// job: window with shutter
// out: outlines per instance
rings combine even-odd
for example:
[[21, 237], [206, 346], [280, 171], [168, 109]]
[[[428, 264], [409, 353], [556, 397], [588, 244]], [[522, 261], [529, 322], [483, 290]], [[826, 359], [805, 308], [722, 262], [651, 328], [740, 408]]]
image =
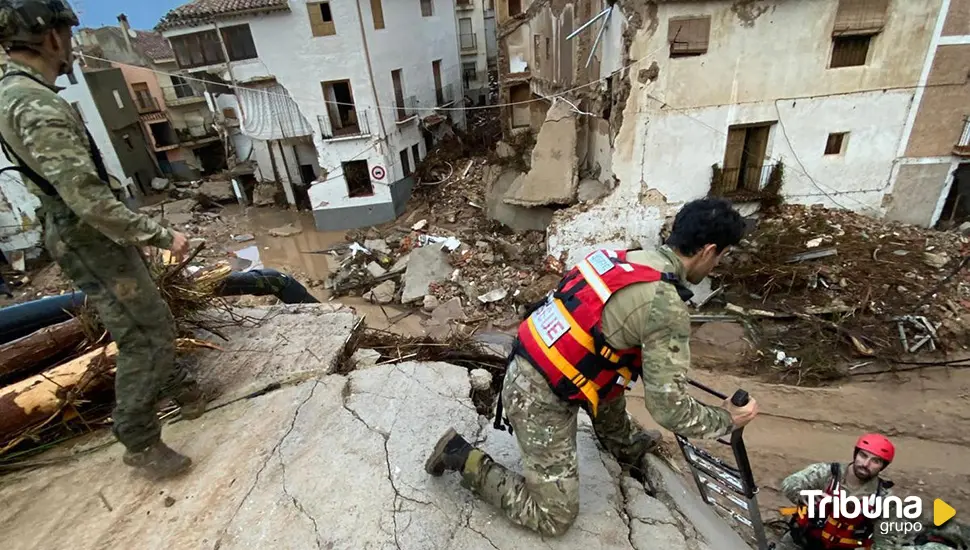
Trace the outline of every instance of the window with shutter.
[[833, 36], [864, 35], [870, 35], [877, 34], [882, 31], [886, 21], [889, 0], [839, 0], [833, 32]]
[[[307, 7], [310, 21], [312, 36], [317, 37], [330, 36], [336, 34], [335, 26], [329, 2], [321, 2], [317, 3], [307, 3]], [[376, 23], [376, 14], [375, 16], [375, 25]]]
[[668, 42], [670, 46], [670, 57], [694, 56], [703, 54], [708, 51], [711, 19], [709, 15], [699, 17], [677, 17], [669, 19], [668, 32]]
[[382, 0], [371, 0], [371, 8], [373, 21], [375, 29], [384, 29], [385, 27], [384, 16], [383, 11]]
[[223, 39], [231, 61], [239, 61], [258, 58], [252, 35], [248, 24], [222, 28]]

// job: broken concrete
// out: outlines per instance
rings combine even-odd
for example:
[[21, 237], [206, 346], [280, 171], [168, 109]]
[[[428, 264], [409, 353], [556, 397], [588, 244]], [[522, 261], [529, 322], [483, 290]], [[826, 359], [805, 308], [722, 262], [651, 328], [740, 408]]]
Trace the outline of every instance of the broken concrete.
[[[725, 532], [684, 522], [696, 512], [670, 508], [681, 497], [677, 477], [663, 462], [651, 462], [651, 472], [663, 488], [652, 501], [641, 485], [621, 476], [618, 464], [598, 447], [587, 416], [580, 416], [577, 444], [581, 479], [581, 512], [572, 528], [561, 538], [546, 539], [510, 524], [501, 513], [460, 487], [457, 474], [434, 479], [425, 473], [422, 465], [432, 444], [449, 426], [478, 443], [496, 460], [522, 471], [515, 437], [492, 429], [472, 403], [469, 371], [446, 363], [408, 363], [374, 366], [345, 376], [330, 374], [349, 329], [333, 330], [326, 339], [315, 336], [346, 313], [319, 307], [303, 311], [265, 310], [247, 313], [262, 319], [262, 326], [239, 330], [231, 345], [252, 348], [251, 337], [263, 343], [257, 350], [205, 353], [198, 371], [219, 371], [222, 376], [236, 368], [231, 359], [255, 362], [278, 358], [301, 376], [264, 395], [233, 401], [206, 413], [200, 420], [166, 425], [164, 435], [168, 444], [194, 458], [194, 467], [186, 476], [155, 485], [136, 477], [121, 462], [122, 449], [106, 434], [99, 440], [86, 442], [88, 452], [37, 470], [8, 475], [0, 489], [0, 524], [6, 549], [37, 548], [215, 548], [450, 549], [584, 548], [591, 549], [746, 549], [722, 522]], [[302, 363], [314, 352], [328, 357], [307, 372]], [[229, 377], [230, 387], [239, 384], [256, 371]], [[280, 317], [286, 318], [282, 325], [272, 325]]]
[[261, 183], [256, 185], [253, 192], [253, 205], [258, 206], [271, 206], [275, 204], [275, 198], [277, 191], [277, 186], [270, 183]]
[[388, 280], [376, 286], [364, 294], [363, 298], [369, 302], [381, 304], [387, 304], [393, 302], [396, 289], [396, 283], [392, 280]]
[[374, 277], [379, 277], [387, 273], [387, 272], [381, 265], [376, 262], [372, 261], [367, 264], [366, 267], [367, 271]]
[[504, 198], [505, 203], [514, 205], [525, 206], [566, 205], [576, 202], [577, 187], [578, 159], [576, 152], [577, 142], [576, 115], [571, 106], [564, 101], [557, 101], [549, 108], [544, 122], [539, 132], [532, 154], [531, 168], [528, 173], [517, 178]]
[[382, 252], [386, 254], [390, 254], [390, 249], [387, 242], [382, 239], [368, 239], [364, 241], [364, 247], [372, 251]]
[[167, 213], [167, 211], [163, 217], [172, 225], [184, 225], [189, 223], [193, 221], [194, 217], [193, 213]]
[[198, 194], [208, 198], [216, 202], [226, 202], [235, 201], [236, 197], [230, 181], [207, 181], [202, 183], [198, 190]]
[[302, 233], [302, 229], [297, 227], [292, 224], [288, 224], [278, 228], [274, 228], [269, 230], [269, 234], [274, 237], [279, 237], [281, 238], [293, 236]]
[[167, 217], [172, 214], [187, 214], [192, 212], [199, 203], [193, 198], [183, 199], [162, 204], [161, 207], [164, 214]]
[[508, 204], [503, 200], [513, 184], [522, 175], [514, 171], [507, 171], [498, 176], [486, 189], [486, 214], [489, 218], [499, 222], [517, 231], [526, 231], [533, 230], [544, 231], [551, 222], [555, 211], [551, 208], [541, 207], [530, 208]]
[[423, 299], [429, 292], [431, 284], [445, 280], [451, 275], [451, 267], [448, 261], [448, 256], [446, 252], [440, 249], [440, 245], [429, 245], [412, 250], [403, 279], [402, 303], [406, 304]]
[[582, 203], [591, 202], [598, 200], [609, 193], [610, 189], [602, 182], [592, 179], [584, 179], [579, 184], [577, 194], [577, 200]]

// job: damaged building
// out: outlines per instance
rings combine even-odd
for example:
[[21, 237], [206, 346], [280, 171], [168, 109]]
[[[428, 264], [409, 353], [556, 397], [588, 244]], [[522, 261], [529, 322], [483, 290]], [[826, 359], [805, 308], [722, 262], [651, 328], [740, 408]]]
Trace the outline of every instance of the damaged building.
[[451, 125], [463, 126], [462, 111], [446, 110], [463, 97], [454, 2], [450, 0], [426, 0], [404, 3], [381, 0], [347, 3], [294, 0], [197, 0], [170, 11], [157, 28], [170, 40], [179, 68], [200, 79], [218, 79], [227, 85], [213, 94], [216, 108], [239, 123], [232, 142], [237, 162], [254, 162], [259, 180], [280, 182], [290, 205], [305, 200], [313, 210], [318, 229], [330, 231], [388, 222], [403, 210], [413, 184], [412, 173], [442, 131]]
[[[970, 101], [967, 69], [970, 58], [970, 13], [963, 2], [883, 0], [765, 1], [501, 0], [497, 1], [502, 118], [507, 141], [515, 142], [519, 133], [536, 133], [532, 170], [521, 177], [535, 179], [511, 185], [503, 200], [510, 205], [558, 207], [549, 229], [550, 253], [568, 252], [572, 261], [594, 247], [655, 243], [666, 220], [686, 201], [710, 195], [729, 197], [750, 214], [766, 199], [836, 207], [926, 226], [937, 224], [943, 214], [959, 218], [967, 174], [963, 164], [970, 144], [966, 106]], [[535, 171], [537, 159], [573, 160], [540, 164], [558, 169], [554, 179]]]

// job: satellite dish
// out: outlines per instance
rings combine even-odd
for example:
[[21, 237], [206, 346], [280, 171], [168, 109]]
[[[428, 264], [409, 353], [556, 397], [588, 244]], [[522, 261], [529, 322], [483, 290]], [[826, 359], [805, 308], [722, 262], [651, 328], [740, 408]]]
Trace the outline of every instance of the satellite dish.
[[130, 28], [127, 30], [127, 34], [132, 38], [137, 38], [137, 34], [136, 31]]

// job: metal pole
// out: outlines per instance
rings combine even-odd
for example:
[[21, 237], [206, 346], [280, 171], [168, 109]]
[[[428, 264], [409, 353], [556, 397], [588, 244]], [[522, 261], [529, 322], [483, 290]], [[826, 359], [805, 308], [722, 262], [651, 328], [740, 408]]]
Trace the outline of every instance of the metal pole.
[[590, 26], [595, 22], [608, 13], [612, 10], [612, 6], [605, 9], [596, 16], [591, 19], [569, 35], [567, 36], [566, 40], [569, 40], [573, 38], [581, 32]]
[[613, 10], [613, 6], [607, 9], [607, 14], [592, 46], [585, 67], [588, 68], [590, 64], [607, 25], [609, 21], [609, 18]]
[[[233, 94], [239, 97], [237, 92], [238, 86], [232, 70], [231, 62], [227, 47], [226, 47], [221, 30], [216, 21], [212, 19], [213, 24], [226, 62], [227, 69], [233, 89]], [[245, 118], [245, 114], [242, 102], [237, 100], [240, 118], [240, 124], [242, 125]]]

